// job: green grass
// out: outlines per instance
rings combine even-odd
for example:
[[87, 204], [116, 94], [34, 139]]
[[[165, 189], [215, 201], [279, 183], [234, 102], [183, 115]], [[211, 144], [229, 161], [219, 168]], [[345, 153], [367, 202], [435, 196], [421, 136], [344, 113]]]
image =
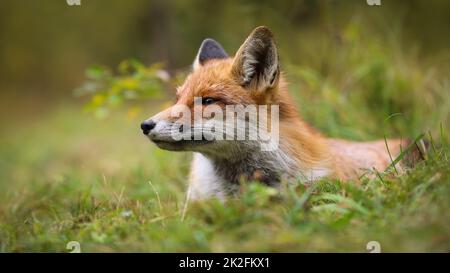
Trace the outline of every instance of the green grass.
[[285, 186], [279, 191], [254, 183], [244, 184], [239, 198], [229, 200], [224, 204], [214, 200], [189, 204], [184, 211], [190, 154], [161, 151], [140, 134], [139, 126], [140, 120], [158, 111], [155, 103], [138, 113], [138, 117], [130, 118], [120, 110], [101, 121], [80, 113], [82, 107], [71, 102], [62, 102], [60, 107], [50, 107], [46, 114], [24, 117], [19, 107], [10, 110], [8, 117], [2, 117], [0, 144], [0, 252], [46, 251], [67, 252], [66, 245], [69, 241], [79, 241], [82, 252], [117, 251], [173, 252], [178, 251], [211, 251], [216, 252], [259, 251], [293, 252], [302, 251], [367, 252], [366, 245], [369, 241], [380, 241], [382, 251], [450, 251], [450, 182], [449, 153], [450, 92], [446, 69], [424, 65], [413, 52], [406, 52], [389, 40], [376, 41], [361, 34], [353, 25], [342, 32], [338, 46], [330, 40], [321, 41], [322, 36], [309, 37], [307, 33], [302, 38], [318, 43], [303, 43], [301, 50], [305, 62], [295, 65], [282, 58], [299, 110], [306, 119], [329, 136], [365, 140], [394, 136], [413, 138], [423, 133], [432, 143], [427, 159], [406, 172], [397, 174], [393, 168], [356, 181], [340, 181], [324, 180], [307, 189], [302, 184]]
[[439, 148], [415, 168], [397, 176], [394, 172], [382, 173], [374, 179], [363, 179], [359, 182], [322, 181], [314, 187], [306, 188], [301, 185], [284, 187], [279, 192], [256, 183], [244, 185], [240, 199], [231, 199], [225, 205], [215, 200], [189, 205], [183, 220], [183, 209], [187, 184], [186, 180], [190, 154], [164, 152], [154, 147], [139, 133], [137, 123], [115, 114], [106, 122], [92, 120], [89, 116], [77, 115], [78, 107], [68, 107], [51, 113], [41, 122], [33, 124], [2, 137], [0, 228], [0, 250], [5, 252], [16, 251], [66, 251], [65, 246], [70, 241], [79, 241], [83, 252], [108, 251], [349, 251], [365, 252], [367, 242], [375, 240], [381, 243], [382, 251], [450, 251], [449, 208], [450, 171], [447, 152]]

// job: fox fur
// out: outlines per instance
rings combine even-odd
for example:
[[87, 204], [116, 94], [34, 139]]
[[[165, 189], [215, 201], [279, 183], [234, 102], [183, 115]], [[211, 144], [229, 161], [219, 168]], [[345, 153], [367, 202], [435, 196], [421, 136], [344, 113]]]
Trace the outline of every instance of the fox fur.
[[282, 180], [310, 183], [324, 177], [328, 177], [343, 180], [356, 180], [366, 171], [375, 169], [381, 171], [388, 167], [401, 151], [401, 147], [406, 148], [409, 144], [408, 140], [393, 139], [364, 142], [358, 142], [328, 138], [306, 123], [299, 115], [288, 92], [286, 80], [280, 70], [278, 53], [272, 33], [268, 28], [263, 26], [255, 29], [249, 36], [233, 57], [229, 57], [218, 43], [211, 39], [204, 40], [195, 59], [192, 72], [178, 89], [176, 105], [185, 105], [194, 111], [195, 106], [194, 97], [213, 98], [214, 104], [222, 108], [228, 105], [279, 105], [279, 147], [272, 151], [262, 151], [255, 145], [245, 141], [227, 141], [210, 143], [190, 141], [172, 141], [167, 129], [177, 118], [170, 115], [172, 106], [147, 120], [155, 127], [145, 133], [159, 148], [175, 151], [194, 151], [189, 180], [189, 199], [200, 199], [212, 197], [223, 199], [228, 195], [238, 192], [241, 180], [257, 180], [272, 186], [278, 186]]

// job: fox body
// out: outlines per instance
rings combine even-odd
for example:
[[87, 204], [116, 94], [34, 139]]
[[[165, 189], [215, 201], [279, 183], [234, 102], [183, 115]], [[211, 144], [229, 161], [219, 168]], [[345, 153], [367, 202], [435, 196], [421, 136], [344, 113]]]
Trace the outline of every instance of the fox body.
[[[211, 197], [223, 198], [238, 191], [241, 180], [256, 180], [275, 187], [283, 180], [310, 183], [323, 177], [329, 177], [345, 180], [357, 178], [369, 169], [384, 170], [400, 152], [401, 146], [406, 147], [408, 143], [399, 139], [383, 140], [371, 142], [355, 142], [327, 138], [303, 121], [297, 112], [288, 92], [286, 81], [280, 70], [278, 54], [272, 33], [267, 27], [258, 27], [248, 37], [233, 57], [229, 57], [218, 43], [211, 39], [206, 39], [202, 44], [194, 61], [192, 72], [177, 90], [177, 100], [175, 105], [155, 115], [141, 124], [144, 134], [160, 148], [173, 151], [194, 151], [190, 175], [189, 195], [191, 199], [199, 199]], [[207, 140], [203, 138], [196, 140], [174, 140], [172, 133], [173, 125], [180, 117], [172, 114], [175, 107], [182, 106], [193, 112], [197, 110], [201, 111], [211, 105], [223, 110], [228, 105], [261, 105], [278, 106], [279, 145], [268, 151], [261, 150], [259, 140]], [[183, 118], [195, 123], [188, 128], [207, 126], [215, 118], [190, 115]], [[202, 125], [195, 125], [200, 118]]]

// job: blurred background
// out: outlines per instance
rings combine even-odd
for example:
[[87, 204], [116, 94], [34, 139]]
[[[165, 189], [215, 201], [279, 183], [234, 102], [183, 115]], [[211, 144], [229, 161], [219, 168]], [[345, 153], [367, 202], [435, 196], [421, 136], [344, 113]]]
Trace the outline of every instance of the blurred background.
[[[425, 1], [416, 0], [382, 1], [382, 6], [368, 6], [365, 0], [326, 0], [318, 1], [306, 0], [286, 1], [253, 0], [237, 1], [177, 0], [165, 1], [145, 0], [121, 1], [117, 0], [105, 1], [81, 0], [81, 6], [69, 6], [65, 0], [23, 1], [5, 0], [0, 5], [0, 55], [2, 62], [0, 69], [0, 77], [2, 120], [13, 113], [19, 115], [27, 113], [38, 115], [43, 111], [47, 111], [62, 101], [73, 101], [72, 91], [84, 81], [86, 68], [94, 63], [114, 67], [124, 59], [135, 58], [148, 65], [154, 62], [163, 62], [168, 70], [186, 67], [191, 63], [199, 45], [205, 37], [212, 37], [221, 42], [232, 55], [251, 30], [258, 25], [268, 25], [276, 35], [285, 71], [290, 64], [315, 68], [324, 77], [337, 72], [336, 62], [344, 64], [353, 60], [335, 60], [341, 56], [335, 52], [351, 46], [358, 46], [360, 51], [369, 50], [375, 43], [388, 59], [392, 56], [416, 58], [424, 68], [448, 69], [450, 37], [447, 32], [450, 27], [450, 2], [437, 0]], [[376, 55], [366, 57], [376, 59]]]
[[[174, 99], [174, 87], [187, 74], [201, 41], [207, 37], [216, 38], [232, 56], [255, 26], [265, 25], [271, 28], [277, 40], [282, 66], [299, 110], [304, 118], [328, 136], [360, 140], [369, 140], [386, 137], [415, 137], [423, 132], [438, 145], [449, 141], [450, 103], [450, 0], [381, 0], [381, 6], [369, 6], [365, 0], [279, 0], [212, 1], [208, 0], [81, 0], [81, 6], [69, 6], [65, 0], [26, 1], [2, 0], [0, 5], [0, 177], [0, 251], [64, 251], [65, 242], [74, 238], [84, 238], [84, 248], [92, 251], [131, 250], [204, 250], [208, 251], [241, 250], [333, 250], [358, 250], [367, 233], [356, 237], [353, 225], [348, 230], [351, 237], [343, 237], [340, 245], [335, 233], [329, 233], [331, 240], [320, 240], [321, 236], [292, 237], [317, 239], [317, 244], [278, 245], [268, 241], [272, 235], [257, 237], [254, 244], [240, 246], [240, 232], [234, 241], [227, 237], [219, 243], [208, 245], [191, 225], [170, 224], [167, 229], [156, 227], [164, 217], [171, 217], [183, 204], [190, 154], [158, 150], [142, 136], [139, 127], [141, 121], [168, 106]], [[448, 250], [448, 242], [438, 234], [448, 234], [447, 221], [438, 210], [418, 204], [426, 211], [416, 219], [398, 220], [383, 242], [383, 247], [398, 250]], [[420, 234], [404, 232], [404, 223], [420, 223], [424, 229]], [[439, 233], [429, 226], [429, 211], [433, 213]], [[127, 223], [121, 212], [136, 215], [135, 222]], [[449, 204], [445, 187], [440, 201]], [[377, 234], [386, 234], [387, 228], [382, 226]], [[447, 209], [430, 201], [433, 208]], [[430, 176], [438, 175], [430, 168]], [[205, 226], [200, 217], [199, 227]], [[440, 164], [449, 166], [444, 159]]]

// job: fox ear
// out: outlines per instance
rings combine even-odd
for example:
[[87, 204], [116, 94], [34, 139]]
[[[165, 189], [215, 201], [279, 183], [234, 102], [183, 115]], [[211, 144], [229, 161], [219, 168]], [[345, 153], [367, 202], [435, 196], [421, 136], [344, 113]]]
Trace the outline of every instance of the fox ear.
[[194, 70], [198, 69], [201, 66], [207, 61], [213, 59], [221, 59], [228, 58], [227, 54], [221, 45], [213, 39], [207, 38], [202, 43], [195, 59], [193, 65]]
[[258, 27], [252, 32], [239, 49], [235, 57], [232, 72], [237, 79], [240, 85], [241, 85], [252, 90], [263, 91], [274, 87], [278, 83], [279, 75], [279, 62], [277, 50], [272, 32], [265, 26]]

